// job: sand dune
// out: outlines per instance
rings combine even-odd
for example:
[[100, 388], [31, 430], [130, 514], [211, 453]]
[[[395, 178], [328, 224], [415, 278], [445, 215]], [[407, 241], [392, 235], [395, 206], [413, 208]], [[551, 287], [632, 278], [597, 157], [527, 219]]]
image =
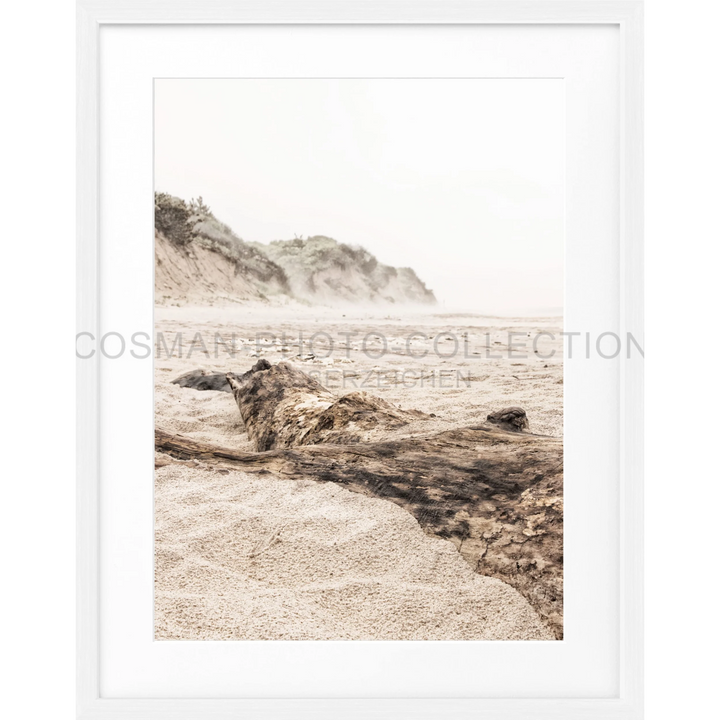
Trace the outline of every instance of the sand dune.
[[364, 248], [350, 245], [322, 236], [273, 242], [267, 245], [244, 241], [200, 202], [190, 202], [162, 193], [155, 193], [155, 286], [157, 303], [174, 305], [190, 303], [203, 304], [243, 303], [261, 301], [276, 305], [301, 304], [324, 304], [328, 305], [366, 303], [385, 305], [399, 303], [434, 305], [437, 299], [411, 268], [386, 266]]

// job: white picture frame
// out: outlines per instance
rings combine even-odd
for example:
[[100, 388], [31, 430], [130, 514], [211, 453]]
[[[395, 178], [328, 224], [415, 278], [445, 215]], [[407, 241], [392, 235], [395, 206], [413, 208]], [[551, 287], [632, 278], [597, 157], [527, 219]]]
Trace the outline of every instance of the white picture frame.
[[[642, 3], [635, 0], [465, 0], [410, 2], [395, 0], [376, 2], [314, 0], [303, 3], [207, 0], [201, 3], [190, 0], [130, 2], [119, 0], [78, 0], [78, 35], [77, 212], [78, 332], [99, 333], [99, 35], [102, 25], [123, 24], [548, 24], [570, 25], [611, 24], [619, 26], [621, 42], [620, 115], [620, 260], [618, 278], [621, 336], [629, 332], [642, 343], [643, 313], [642, 259], [643, 201], [642, 166]], [[618, 432], [620, 468], [619, 612], [620, 616], [619, 691], [617, 698], [529, 698], [279, 699], [111, 699], [100, 697], [99, 575], [99, 358], [78, 361], [78, 487], [77, 624], [78, 714], [79, 718], [132, 717], [142, 718], [321, 717], [433, 718], [437, 717], [548, 718], [640, 718], [642, 714], [642, 365], [639, 359], [620, 365], [620, 416]]]

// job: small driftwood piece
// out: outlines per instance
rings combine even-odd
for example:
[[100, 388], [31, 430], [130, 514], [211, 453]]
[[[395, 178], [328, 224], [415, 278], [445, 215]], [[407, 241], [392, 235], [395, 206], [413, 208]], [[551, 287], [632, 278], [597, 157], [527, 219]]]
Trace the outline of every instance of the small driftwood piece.
[[529, 427], [529, 423], [525, 412], [522, 408], [516, 407], [511, 407], [490, 413], [487, 417], [488, 422], [498, 425], [504, 429], [512, 431], [521, 431]]

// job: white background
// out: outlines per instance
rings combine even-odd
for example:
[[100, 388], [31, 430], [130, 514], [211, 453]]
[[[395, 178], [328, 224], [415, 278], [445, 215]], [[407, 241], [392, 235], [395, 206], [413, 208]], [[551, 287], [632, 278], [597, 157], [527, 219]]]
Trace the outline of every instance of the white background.
[[[610, 697], [617, 696], [617, 507], [619, 500], [617, 453], [607, 450], [617, 432], [617, 363], [577, 357], [565, 363], [564, 643], [319, 643], [315, 642], [233, 643], [160, 643], [152, 641], [153, 560], [152, 555], [152, 364], [130, 358], [100, 361], [100, 692], [102, 697], [386, 697]], [[333, 73], [341, 77], [478, 76], [542, 77], [523, 81], [548, 85], [547, 77], [565, 77], [561, 117], [572, 130], [565, 137], [567, 169], [565, 328], [597, 335], [617, 328], [618, 192], [617, 66], [619, 30], [610, 26], [548, 27], [518, 26], [303, 27], [177, 26], [103, 28], [100, 35], [100, 330], [153, 333], [151, 240], [152, 190], [152, 78], [174, 76], [316, 76], [327, 72], [327, 57], [333, 57]], [[483, 92], [471, 87], [483, 82], [512, 83], [516, 80], [463, 80], [467, 94]], [[368, 195], [374, 219], [377, 207]]]

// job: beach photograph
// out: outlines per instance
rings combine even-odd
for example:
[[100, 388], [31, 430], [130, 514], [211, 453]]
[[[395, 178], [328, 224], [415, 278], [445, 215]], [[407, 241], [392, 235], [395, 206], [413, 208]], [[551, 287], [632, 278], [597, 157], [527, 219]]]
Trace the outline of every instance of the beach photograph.
[[154, 639], [159, 641], [214, 640], [554, 641], [563, 639], [563, 476], [564, 92], [562, 80], [434, 79], [156, 79], [154, 84], [155, 414], [154, 537]]

